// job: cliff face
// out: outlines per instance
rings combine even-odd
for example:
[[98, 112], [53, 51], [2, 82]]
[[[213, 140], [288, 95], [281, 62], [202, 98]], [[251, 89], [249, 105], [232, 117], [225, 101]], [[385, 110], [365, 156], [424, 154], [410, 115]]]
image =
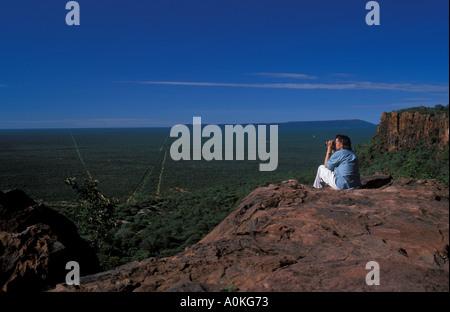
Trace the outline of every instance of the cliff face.
[[430, 114], [419, 110], [415, 112], [403, 111], [405, 112], [391, 112], [389, 113], [383, 112], [377, 132], [383, 147], [389, 151], [400, 150], [416, 146], [422, 142], [427, 148], [437, 144], [441, 148], [449, 144], [449, 117], [445, 113], [435, 114]]
[[[233, 291], [449, 291], [449, 262], [448, 187], [431, 180], [400, 179], [392, 181], [378, 189], [363, 189], [337, 192], [331, 189], [316, 189], [293, 180], [258, 188], [247, 196], [229, 216], [201, 241], [175, 256], [161, 259], [153, 258], [127, 264], [110, 271], [84, 277], [79, 288], [59, 284], [53, 291], [81, 291], [85, 292], [106, 291], [220, 291], [233, 286]], [[366, 284], [366, 276], [369, 272], [365, 265], [372, 260], [378, 262], [380, 267], [380, 285], [370, 286]]]

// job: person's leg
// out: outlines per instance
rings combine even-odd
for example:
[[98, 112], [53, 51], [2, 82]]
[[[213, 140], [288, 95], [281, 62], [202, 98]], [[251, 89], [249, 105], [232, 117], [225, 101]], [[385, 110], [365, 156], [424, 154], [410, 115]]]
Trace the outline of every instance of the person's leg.
[[321, 175], [323, 165], [322, 165], [320, 166], [319, 166], [313, 186], [315, 187], [313, 188], [323, 188], [322, 183], [321, 185], [322, 180]]
[[318, 169], [315, 181], [313, 186], [316, 188], [323, 188], [321, 182], [323, 182], [331, 186], [334, 190], [339, 190], [335, 183], [335, 177], [334, 172], [328, 169], [323, 165], [320, 165]]

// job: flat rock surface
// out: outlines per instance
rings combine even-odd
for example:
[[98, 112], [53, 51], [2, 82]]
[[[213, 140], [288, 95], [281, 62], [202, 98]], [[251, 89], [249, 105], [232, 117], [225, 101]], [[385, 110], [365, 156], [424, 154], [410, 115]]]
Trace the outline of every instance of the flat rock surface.
[[[60, 284], [52, 291], [141, 291], [145, 292], [164, 291], [219, 291], [227, 289], [236, 291], [449, 291], [449, 264], [448, 260], [449, 238], [449, 196], [448, 187], [431, 180], [398, 179], [378, 189], [363, 189], [347, 191], [335, 191], [329, 188], [316, 189], [293, 180], [258, 188], [248, 195], [235, 210], [209, 234], [196, 244], [175, 256], [161, 259], [152, 258], [120, 266], [113, 270], [83, 277], [79, 287]], [[366, 285], [366, 275], [372, 270], [365, 267], [370, 260], [378, 262], [380, 270], [380, 285]]]

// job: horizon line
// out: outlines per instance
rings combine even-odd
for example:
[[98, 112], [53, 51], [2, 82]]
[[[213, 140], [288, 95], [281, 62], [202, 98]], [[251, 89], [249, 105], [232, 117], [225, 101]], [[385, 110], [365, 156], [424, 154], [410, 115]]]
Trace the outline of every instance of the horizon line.
[[[144, 126], [89, 126], [85, 127], [81, 126], [67, 127], [46, 127], [14, 128], [0, 128], [0, 131], [11, 130], [60, 130], [83, 129], [150, 129], [148, 128], [157, 129], [162, 129], [171, 128], [176, 125], [193, 125], [193, 123], [177, 123], [173, 125], [161, 126], [150, 126], [152, 125]], [[352, 118], [354, 119], [344, 119], [322, 120], [306, 120], [271, 122], [256, 122], [234, 123], [202, 123], [202, 125], [262, 125], [279, 125], [293, 123], [322, 123], [326, 122], [359, 121], [367, 123], [374, 126], [380, 125], [365, 120], [359, 119]]]

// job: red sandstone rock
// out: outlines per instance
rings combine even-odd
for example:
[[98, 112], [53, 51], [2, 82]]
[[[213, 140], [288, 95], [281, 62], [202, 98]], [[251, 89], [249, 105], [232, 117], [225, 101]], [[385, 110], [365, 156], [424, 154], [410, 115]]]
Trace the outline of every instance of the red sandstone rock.
[[77, 261], [82, 268], [81, 274], [91, 274], [100, 271], [99, 261], [93, 249], [79, 236], [76, 226], [67, 218], [46, 206], [37, 204], [23, 192], [19, 190], [13, 190], [6, 193], [0, 192], [0, 292], [12, 292], [37, 291], [52, 287], [57, 283], [63, 282], [67, 272], [65, 268], [67, 261]]
[[383, 112], [377, 132], [384, 134], [381, 137], [384, 148], [390, 151], [395, 150], [399, 150], [416, 146], [419, 142], [424, 144], [429, 147], [437, 144], [441, 148], [449, 144], [449, 118], [445, 114], [437, 115], [424, 114], [419, 112], [411, 113], [406, 111], [401, 113], [395, 112], [387, 113]]
[[[233, 290], [242, 291], [449, 291], [449, 224], [448, 187], [431, 180], [415, 181], [411, 179], [399, 179], [379, 189], [363, 189], [347, 191], [335, 191], [331, 189], [315, 189], [292, 180], [266, 187], [261, 187], [250, 193], [232, 213], [208, 235], [195, 245], [172, 257], [160, 259], [150, 258], [143, 261], [130, 263], [109, 271], [84, 277], [79, 288], [60, 284], [52, 291], [145, 291], [220, 291], [234, 285]], [[364, 279], [370, 271], [365, 268], [368, 261], [377, 261], [380, 266], [380, 286], [368, 286]]]

